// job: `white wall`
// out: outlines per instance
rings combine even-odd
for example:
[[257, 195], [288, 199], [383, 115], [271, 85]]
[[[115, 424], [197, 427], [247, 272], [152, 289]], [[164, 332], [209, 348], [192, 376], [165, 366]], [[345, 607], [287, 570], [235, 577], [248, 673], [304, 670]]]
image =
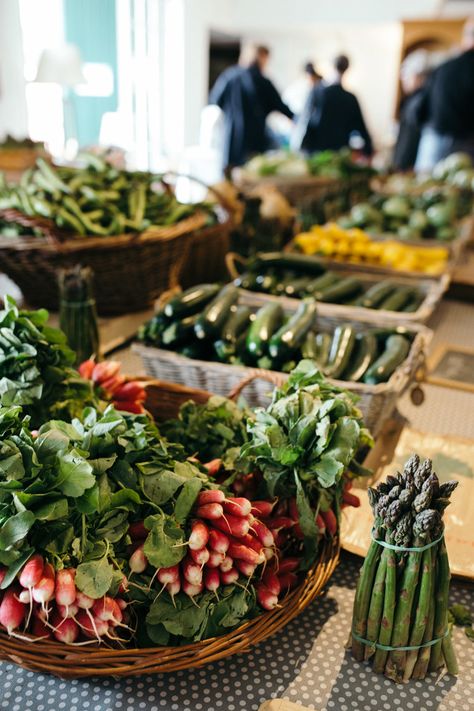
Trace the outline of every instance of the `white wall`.
[[7, 132], [19, 138], [25, 137], [27, 131], [27, 119], [24, 76], [23, 71], [23, 63], [22, 42], [19, 9], [17, 0], [1, 0], [0, 5], [0, 141]]

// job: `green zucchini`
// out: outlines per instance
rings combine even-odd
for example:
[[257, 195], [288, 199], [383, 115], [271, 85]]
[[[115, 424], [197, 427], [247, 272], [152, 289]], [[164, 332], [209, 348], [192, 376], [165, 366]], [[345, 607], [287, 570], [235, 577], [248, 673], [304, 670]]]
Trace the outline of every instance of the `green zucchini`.
[[271, 357], [275, 359], [282, 360], [286, 359], [299, 348], [300, 348], [308, 332], [314, 324], [317, 309], [316, 302], [312, 299], [305, 299], [299, 304], [298, 308], [286, 324], [285, 324], [271, 337], [268, 350]]
[[164, 312], [166, 316], [174, 318], [180, 318], [194, 314], [203, 309], [208, 302], [216, 296], [219, 291], [219, 285], [215, 284], [201, 284], [192, 287], [181, 293], [171, 298], [164, 307]]
[[222, 332], [222, 340], [232, 343], [235, 343], [240, 335], [245, 329], [249, 325], [252, 312], [247, 306], [238, 306], [233, 308], [229, 317], [225, 323]]
[[371, 364], [376, 359], [378, 349], [376, 337], [369, 331], [357, 334], [355, 340], [355, 346], [350, 361], [342, 374], [341, 379], [349, 381], [356, 382], [360, 380]]
[[316, 334], [311, 330], [306, 336], [301, 349], [301, 353], [303, 358], [311, 359], [317, 361], [318, 353], [318, 348], [316, 340]]
[[178, 321], [174, 321], [164, 329], [161, 335], [161, 343], [166, 346], [175, 348], [180, 345], [185, 344], [193, 340], [194, 334], [194, 329], [198, 316], [195, 314]]
[[236, 343], [228, 341], [221, 339], [214, 342], [213, 346], [217, 359], [221, 362], [229, 362], [230, 359], [236, 355]]
[[266, 354], [268, 344], [275, 331], [280, 328], [284, 317], [283, 309], [279, 303], [275, 302], [267, 303], [257, 311], [255, 319], [251, 324], [247, 334], [246, 343], [246, 351], [256, 360]]
[[204, 309], [197, 320], [194, 328], [197, 339], [203, 339], [217, 336], [221, 331], [229, 314], [230, 309], [237, 301], [239, 294], [239, 289], [232, 284], [229, 284], [219, 291], [217, 295]]
[[257, 291], [257, 280], [259, 275], [252, 272], [246, 272], [234, 280], [234, 285], [242, 289], [253, 291]]
[[388, 337], [385, 344], [385, 348], [381, 355], [373, 362], [366, 372], [363, 378], [363, 382], [370, 384], [376, 384], [387, 381], [393, 373], [405, 360], [410, 350], [410, 343], [408, 339], [401, 335], [395, 334]]
[[207, 360], [212, 359], [212, 351], [208, 342], [196, 341], [192, 342], [182, 347], [178, 352], [182, 355], [187, 357], [193, 359]]
[[359, 279], [352, 277], [348, 277], [341, 280], [331, 287], [323, 291], [323, 292], [319, 297], [320, 302], [338, 303], [351, 298], [362, 291], [362, 285]]
[[255, 290], [266, 293], [271, 293], [275, 287], [279, 280], [275, 273], [270, 272], [266, 274], [259, 274], [256, 278], [255, 282], [256, 286]]
[[316, 344], [318, 356], [317, 357], [317, 363], [320, 368], [324, 371], [328, 361], [332, 340], [331, 334], [327, 333], [318, 333], [316, 336]]
[[250, 267], [252, 271], [260, 271], [269, 267], [273, 267], [280, 270], [289, 269], [314, 275], [319, 275], [325, 273], [325, 268], [319, 258], [290, 252], [269, 252], [265, 253], [258, 253], [252, 262]]
[[287, 283], [284, 290], [284, 294], [289, 297], [298, 297], [306, 292], [309, 281], [308, 277], [300, 277], [302, 278], [297, 278]]
[[355, 333], [352, 327], [348, 324], [337, 326], [334, 331], [326, 367], [324, 372], [328, 377], [339, 378], [349, 363], [355, 342]]
[[327, 271], [326, 273], [319, 277], [309, 282], [307, 286], [307, 293], [317, 299], [319, 299], [324, 290], [332, 286], [338, 282], [340, 278], [335, 272]]
[[393, 292], [395, 286], [391, 281], [386, 280], [373, 284], [360, 299], [359, 305], [366, 308], [378, 308], [379, 304]]
[[413, 288], [408, 286], [400, 286], [395, 289], [391, 295], [390, 295], [379, 304], [378, 308], [382, 310], [395, 311], [400, 311], [406, 305], [413, 295]]
[[425, 294], [418, 290], [413, 293], [413, 295], [405, 306], [400, 311], [407, 312], [411, 312], [412, 313], [417, 311], [425, 299]]

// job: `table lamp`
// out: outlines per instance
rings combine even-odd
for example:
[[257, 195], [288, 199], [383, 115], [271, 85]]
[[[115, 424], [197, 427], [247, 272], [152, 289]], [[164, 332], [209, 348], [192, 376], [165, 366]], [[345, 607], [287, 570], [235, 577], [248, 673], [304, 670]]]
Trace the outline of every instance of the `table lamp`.
[[65, 44], [57, 47], [44, 49], [40, 58], [35, 82], [53, 83], [59, 84], [62, 88], [64, 121], [64, 139], [65, 157], [73, 158], [77, 152], [78, 145], [76, 119], [74, 105], [72, 99], [72, 89], [79, 84], [86, 82], [83, 74], [81, 56], [78, 48], [74, 45]]

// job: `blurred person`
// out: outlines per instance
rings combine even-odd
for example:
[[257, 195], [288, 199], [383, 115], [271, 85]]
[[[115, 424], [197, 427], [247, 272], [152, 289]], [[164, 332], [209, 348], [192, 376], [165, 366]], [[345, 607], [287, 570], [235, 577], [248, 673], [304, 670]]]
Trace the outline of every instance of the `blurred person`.
[[257, 46], [252, 49], [248, 63], [243, 56], [241, 64], [227, 68], [218, 78], [210, 94], [209, 103], [219, 106], [224, 115], [223, 167], [243, 165], [253, 154], [263, 152], [270, 147], [269, 136], [266, 125], [267, 116], [274, 111], [281, 113], [292, 120], [293, 112], [283, 101], [274, 85], [264, 74], [270, 55], [269, 49], [264, 46]]
[[461, 53], [437, 67], [426, 83], [421, 102], [417, 112], [418, 120], [423, 127], [415, 167], [417, 171], [430, 171], [437, 162], [453, 152], [462, 151], [468, 153], [474, 160], [474, 16], [467, 20], [464, 26], [461, 44]]
[[372, 140], [366, 127], [359, 103], [355, 95], [345, 90], [342, 85], [343, 76], [349, 67], [349, 58], [344, 55], [338, 55], [334, 61], [334, 80], [329, 83], [323, 81], [312, 89], [309, 96], [295, 132], [295, 146], [308, 153], [325, 150], [337, 150], [350, 145], [356, 137], [362, 153], [367, 156], [372, 156]]
[[397, 170], [405, 171], [413, 169], [416, 159], [421, 135], [421, 131], [417, 116], [418, 109], [423, 99], [423, 88], [429, 74], [429, 54], [426, 50], [420, 49], [408, 55], [401, 65], [400, 77], [403, 93], [403, 97], [400, 104], [399, 125], [398, 135], [392, 159], [392, 165]]
[[305, 106], [308, 97], [311, 90], [321, 82], [322, 76], [316, 70], [313, 62], [309, 61], [303, 65], [301, 76], [289, 86], [283, 93], [283, 99], [293, 112], [295, 116], [299, 116], [302, 112]]

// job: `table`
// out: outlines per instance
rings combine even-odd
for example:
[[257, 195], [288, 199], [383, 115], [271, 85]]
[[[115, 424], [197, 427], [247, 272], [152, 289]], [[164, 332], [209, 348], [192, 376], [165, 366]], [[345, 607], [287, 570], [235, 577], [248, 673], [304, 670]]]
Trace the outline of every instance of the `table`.
[[[455, 643], [460, 669], [459, 678], [445, 677], [435, 685], [435, 677], [398, 686], [383, 677], [374, 674], [365, 664], [355, 662], [344, 648], [350, 628], [353, 596], [360, 559], [345, 553], [323, 597], [319, 598], [281, 632], [255, 647], [249, 654], [232, 657], [199, 669], [170, 674], [117, 680], [105, 679], [66, 681], [24, 670], [11, 664], [1, 663], [0, 690], [0, 708], [10, 711], [170, 711], [256, 711], [264, 700], [276, 697], [283, 697], [319, 711], [403, 711], [413, 709], [417, 711], [472, 711], [474, 694], [474, 645], [460, 628], [455, 629]], [[451, 601], [470, 605], [474, 609], [473, 585], [453, 580]]]

